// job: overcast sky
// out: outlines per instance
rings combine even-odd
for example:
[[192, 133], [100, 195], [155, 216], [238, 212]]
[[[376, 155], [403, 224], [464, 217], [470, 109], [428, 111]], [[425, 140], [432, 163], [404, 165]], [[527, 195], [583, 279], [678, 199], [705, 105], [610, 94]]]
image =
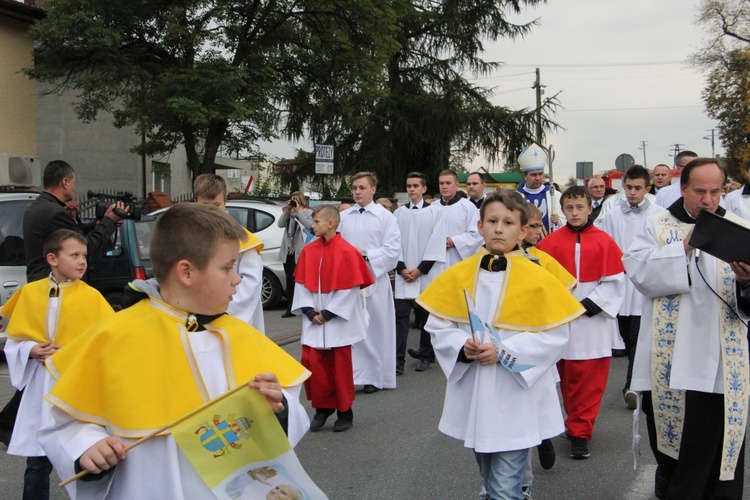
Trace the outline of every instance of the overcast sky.
[[[642, 141], [646, 141], [646, 165], [650, 168], [659, 163], [671, 164], [675, 144], [707, 156], [711, 154], [710, 129], [715, 128], [716, 122], [707, 117], [700, 94], [704, 84], [704, 77], [698, 70], [687, 65], [686, 58], [700, 46], [706, 35], [694, 22], [698, 0], [630, 0], [624, 1], [550, 0], [547, 4], [525, 11], [516, 20], [524, 23], [538, 18], [540, 24], [525, 38], [514, 42], [504, 41], [487, 46], [486, 60], [501, 61], [505, 66], [490, 76], [471, 81], [496, 91], [493, 103], [514, 108], [532, 108], [535, 104], [533, 85], [535, 68], [540, 67], [542, 84], [547, 97], [559, 92], [562, 107], [555, 118], [565, 130], [549, 133], [546, 145], [553, 144], [555, 150], [554, 179], [561, 184], [575, 174], [575, 162], [593, 161], [595, 174], [614, 167], [615, 158], [623, 152], [632, 155], [637, 163], [643, 164]], [[277, 144], [268, 152], [287, 157], [294, 155], [293, 147]], [[481, 157], [474, 161], [474, 166], [487, 165]], [[716, 137], [715, 153], [724, 153]], [[502, 170], [502, 166], [493, 166], [492, 170]], [[312, 148], [303, 143], [297, 147]]]

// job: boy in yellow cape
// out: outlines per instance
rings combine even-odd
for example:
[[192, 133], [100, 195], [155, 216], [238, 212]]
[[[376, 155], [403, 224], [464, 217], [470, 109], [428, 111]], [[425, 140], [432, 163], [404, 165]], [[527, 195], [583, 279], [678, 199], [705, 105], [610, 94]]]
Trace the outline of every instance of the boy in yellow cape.
[[[177, 446], [168, 430], [125, 453], [126, 445], [164, 426], [243, 382], [264, 395], [286, 431], [310, 425], [298, 398], [302, 383], [310, 373], [269, 339], [242, 321], [225, 313], [240, 280], [235, 268], [241, 241], [246, 238], [246, 231], [230, 217], [217, 209], [185, 202], [169, 209], [157, 220], [150, 244], [150, 253], [159, 291], [101, 322], [70, 346], [48, 359], [47, 367], [58, 381], [47, 398], [53, 405], [54, 423], [40, 431], [40, 442], [61, 477], [70, 477], [77, 470], [88, 470], [91, 481], [80, 480], [67, 486], [71, 498], [211, 498], [215, 497]], [[297, 422], [300, 414], [307, 423]]]
[[24, 480], [24, 498], [49, 498], [49, 477], [52, 467], [37, 439], [37, 432], [43, 424], [50, 420], [51, 407], [43, 399], [53, 382], [44, 367], [45, 360], [98, 321], [115, 313], [98, 291], [80, 280], [87, 268], [87, 239], [72, 230], [62, 229], [52, 233], [45, 243], [43, 251], [51, 270], [49, 277], [25, 284], [0, 310], [2, 316], [9, 317], [5, 353], [12, 385], [23, 393], [7, 454], [28, 457]]
[[[582, 314], [585, 310], [556, 277], [526, 257], [518, 245], [528, 231], [526, 202], [518, 192], [503, 190], [489, 194], [480, 209], [479, 231], [486, 242], [477, 254], [443, 271], [416, 301], [431, 314], [424, 329], [430, 332], [436, 356], [447, 379], [445, 402], [439, 428], [445, 434], [464, 441], [465, 446], [474, 450], [486, 492], [490, 498], [522, 498], [523, 470], [531, 448], [564, 431], [563, 419], [557, 396], [552, 368], [561, 357], [568, 339], [568, 323]], [[465, 291], [484, 327], [477, 331], [471, 327]]]
[[[240, 244], [240, 253], [235, 265], [237, 271], [241, 278], [241, 282], [237, 285], [235, 294], [226, 312], [243, 320], [262, 333], [265, 333], [264, 318], [262, 304], [262, 293], [263, 265], [261, 257], [261, 252], [264, 246], [258, 237], [244, 228], [247, 238]], [[196, 203], [212, 206], [222, 211], [226, 211], [227, 189], [225, 180], [220, 176], [213, 174], [202, 174], [195, 178], [193, 186]]]

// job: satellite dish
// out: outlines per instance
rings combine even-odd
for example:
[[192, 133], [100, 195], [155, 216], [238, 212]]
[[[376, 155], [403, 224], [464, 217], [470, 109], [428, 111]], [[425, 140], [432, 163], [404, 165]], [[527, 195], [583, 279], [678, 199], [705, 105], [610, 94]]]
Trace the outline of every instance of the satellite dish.
[[621, 154], [616, 158], [615, 163], [616, 169], [621, 172], [625, 172], [629, 167], [635, 164], [635, 161], [632, 155], [626, 154]]

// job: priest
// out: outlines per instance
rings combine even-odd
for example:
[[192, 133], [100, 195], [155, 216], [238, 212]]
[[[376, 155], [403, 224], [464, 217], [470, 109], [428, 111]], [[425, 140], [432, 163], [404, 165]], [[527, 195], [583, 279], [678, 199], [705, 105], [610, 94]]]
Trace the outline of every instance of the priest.
[[646, 415], [650, 443], [657, 461], [655, 491], [657, 498], [726, 498], [739, 499], [743, 498], [744, 448], [750, 378], [748, 371], [748, 343], [745, 322], [748, 314], [747, 302], [738, 299], [750, 282], [750, 266], [746, 263], [725, 263], [692, 247], [690, 241], [696, 217], [705, 210], [741, 223], [741, 219], [719, 206], [725, 174], [714, 158], [695, 158], [681, 172], [681, 197], [666, 210], [650, 216], [623, 258], [628, 276], [645, 298], [631, 386], [633, 390], [642, 391], [642, 407]]

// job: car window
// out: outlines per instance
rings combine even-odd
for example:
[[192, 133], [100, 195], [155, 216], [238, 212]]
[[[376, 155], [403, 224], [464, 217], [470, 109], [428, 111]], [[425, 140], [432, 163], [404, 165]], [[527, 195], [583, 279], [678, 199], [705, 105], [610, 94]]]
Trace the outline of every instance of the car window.
[[270, 226], [274, 223], [275, 219], [272, 215], [266, 212], [260, 210], [254, 209], [254, 215], [255, 227], [254, 231], [259, 232], [266, 228]]
[[135, 224], [136, 242], [140, 259], [145, 260], [150, 260], [149, 246], [151, 234], [155, 221], [142, 221]]
[[25, 256], [23, 234], [22, 229], [24, 213], [34, 200], [14, 200], [0, 203], [0, 266], [21, 266], [25, 265]]
[[110, 250], [106, 251], [104, 255], [106, 257], [117, 257], [121, 256], [123, 251], [122, 248], [122, 244], [123, 232], [122, 227], [117, 227], [117, 233], [114, 247]]
[[253, 231], [252, 227], [248, 225], [248, 210], [244, 208], [230, 207], [226, 207], [226, 213], [236, 220], [239, 224], [251, 231]]

